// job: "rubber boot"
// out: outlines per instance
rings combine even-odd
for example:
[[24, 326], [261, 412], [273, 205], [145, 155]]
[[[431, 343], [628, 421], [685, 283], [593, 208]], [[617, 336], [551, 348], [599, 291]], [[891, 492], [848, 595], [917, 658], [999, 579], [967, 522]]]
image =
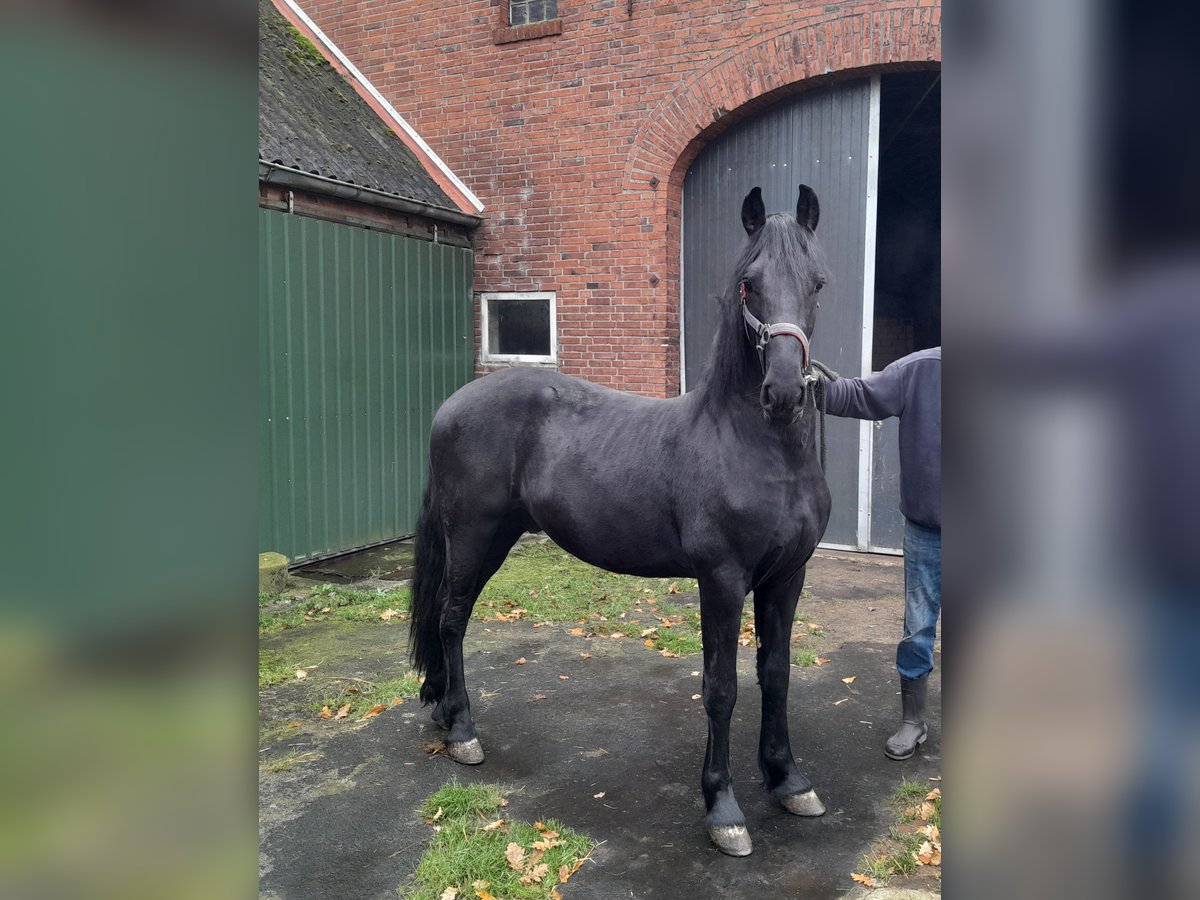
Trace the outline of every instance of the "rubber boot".
[[925, 712], [928, 677], [917, 679], [901, 678], [902, 724], [897, 732], [890, 737], [885, 746], [885, 755], [894, 760], [905, 760], [913, 756], [917, 746], [925, 742], [928, 730], [925, 721]]

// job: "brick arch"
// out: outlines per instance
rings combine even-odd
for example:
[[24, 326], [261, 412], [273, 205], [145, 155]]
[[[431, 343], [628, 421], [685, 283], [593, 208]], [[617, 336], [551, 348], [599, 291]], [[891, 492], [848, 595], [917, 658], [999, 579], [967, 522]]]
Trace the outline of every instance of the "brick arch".
[[659, 103], [635, 135], [625, 166], [624, 189], [631, 191], [657, 190], [662, 183], [676, 184], [704, 144], [728, 127], [787, 94], [857, 70], [875, 70], [941, 62], [940, 7], [915, 3], [908, 6], [894, 6], [820, 16], [770, 35], [754, 37], [691, 76]]
[[680, 266], [682, 183], [688, 168], [705, 145], [724, 130], [784, 97], [828, 82], [878, 71], [928, 67], [941, 62], [940, 6], [913, 4], [872, 8], [859, 12], [817, 15], [776, 33], [751, 39], [691, 76], [659, 103], [635, 135], [625, 163], [623, 188], [650, 202], [648, 220], [662, 239], [655, 254], [654, 297], [663, 311], [664, 383], [666, 395], [677, 394], [680, 384]]

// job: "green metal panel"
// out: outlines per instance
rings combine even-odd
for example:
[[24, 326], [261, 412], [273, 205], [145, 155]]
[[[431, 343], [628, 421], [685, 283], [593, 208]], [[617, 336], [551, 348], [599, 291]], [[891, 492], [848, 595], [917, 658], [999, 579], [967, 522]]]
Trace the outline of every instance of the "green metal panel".
[[471, 250], [260, 209], [260, 486], [260, 546], [298, 561], [362, 547], [413, 532], [425, 477], [430, 422], [441, 402], [473, 377]]

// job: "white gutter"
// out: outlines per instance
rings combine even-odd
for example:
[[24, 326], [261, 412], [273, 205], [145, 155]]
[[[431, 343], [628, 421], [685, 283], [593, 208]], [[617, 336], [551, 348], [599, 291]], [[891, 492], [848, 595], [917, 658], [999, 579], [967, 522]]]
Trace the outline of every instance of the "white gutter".
[[318, 38], [326, 49], [382, 107], [403, 131], [408, 136], [475, 208], [477, 212], [482, 212], [484, 205], [425, 142], [420, 136], [399, 114], [374, 86], [350, 61], [299, 6], [294, 0], [281, 0]]
[[482, 222], [482, 218], [458, 211], [429, 205], [377, 190], [302, 171], [281, 165], [259, 160], [259, 180], [263, 183], [310, 191], [375, 205], [448, 223], [474, 228]]

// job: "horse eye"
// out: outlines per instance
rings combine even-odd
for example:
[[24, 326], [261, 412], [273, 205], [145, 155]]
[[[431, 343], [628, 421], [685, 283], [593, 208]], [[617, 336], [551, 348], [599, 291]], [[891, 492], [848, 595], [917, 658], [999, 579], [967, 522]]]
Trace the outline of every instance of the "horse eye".
[[814, 293], [819, 293], [825, 285], [826, 282], [820, 281], [816, 283]]

